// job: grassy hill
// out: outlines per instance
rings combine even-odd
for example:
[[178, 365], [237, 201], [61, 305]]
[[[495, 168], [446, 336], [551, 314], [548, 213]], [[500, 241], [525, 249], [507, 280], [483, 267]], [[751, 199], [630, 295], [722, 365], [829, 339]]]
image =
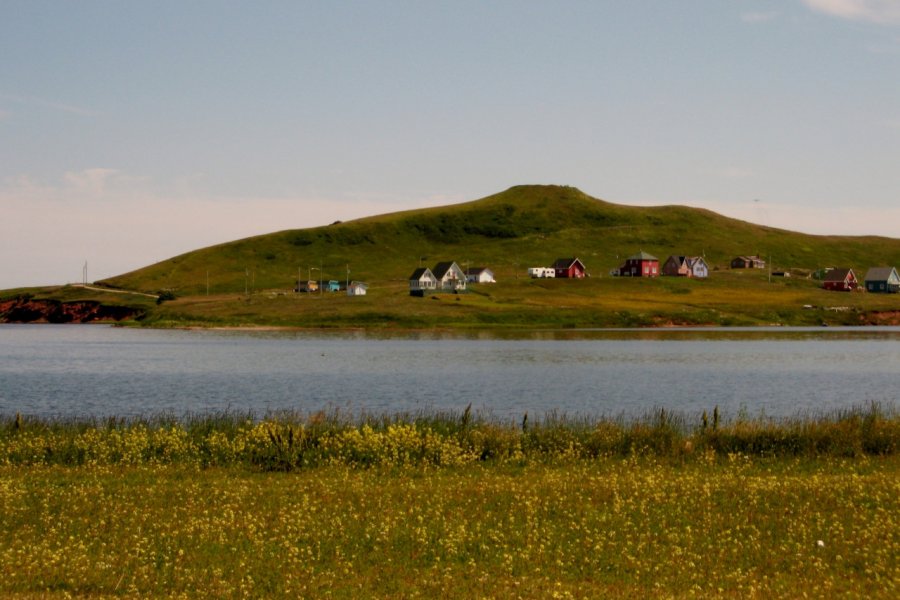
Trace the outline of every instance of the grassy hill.
[[[387, 214], [315, 228], [283, 231], [196, 250], [98, 283], [105, 286], [149, 293], [172, 292], [178, 299], [150, 309], [144, 322], [153, 324], [399, 327], [587, 327], [686, 324], [819, 324], [900, 323], [900, 300], [896, 295], [825, 293], [807, 274], [826, 266], [853, 267], [862, 276], [871, 265], [900, 265], [900, 240], [880, 237], [814, 236], [751, 224], [704, 210], [681, 206], [627, 207], [595, 199], [574, 188], [558, 186], [518, 186], [480, 200], [455, 205]], [[413, 299], [407, 295], [407, 277], [418, 265], [431, 266], [442, 260], [455, 260], [462, 266], [489, 266], [499, 283], [473, 287], [472, 294]], [[652, 281], [608, 277], [628, 256], [642, 250], [665, 260], [670, 254], [705, 255], [712, 274], [706, 282], [663, 277]], [[369, 296], [351, 299], [339, 294], [310, 295], [290, 293], [298, 278], [346, 279], [348, 267], [352, 278], [370, 283]], [[579, 281], [528, 280], [527, 267], [550, 265], [557, 257], [580, 257], [592, 277]], [[767, 272], [729, 270], [730, 259], [741, 254], [760, 254], [778, 269], [792, 269], [794, 278], [769, 281]]]
[[383, 215], [309, 229], [280, 231], [198, 250], [101, 282], [111, 286], [148, 292], [171, 290], [180, 296], [206, 294], [208, 274], [210, 293], [239, 293], [251, 284], [256, 289], [291, 289], [298, 276], [318, 278], [317, 268], [321, 268], [325, 279], [345, 279], [348, 264], [353, 278], [375, 283], [404, 280], [421, 262], [427, 267], [440, 260], [455, 260], [462, 265], [490, 266], [501, 281], [525, 276], [527, 267], [549, 265], [558, 257], [579, 256], [593, 276], [605, 276], [627, 256], [643, 249], [663, 260], [671, 254], [705, 255], [711, 268], [727, 269], [730, 259], [739, 254], [758, 254], [770, 258], [777, 267], [813, 270], [825, 266], [847, 266], [862, 270], [874, 265], [900, 264], [900, 240], [874, 237], [814, 236], [750, 224], [705, 210], [680, 206], [630, 207], [597, 200], [574, 188], [557, 186], [517, 186], [487, 198], [462, 204]]

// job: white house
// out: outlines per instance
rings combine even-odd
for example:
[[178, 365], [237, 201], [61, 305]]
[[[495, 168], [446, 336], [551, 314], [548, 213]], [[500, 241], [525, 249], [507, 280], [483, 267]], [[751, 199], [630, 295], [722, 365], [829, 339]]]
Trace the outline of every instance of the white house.
[[368, 286], [366, 283], [359, 281], [352, 281], [347, 288], [347, 296], [359, 296], [366, 295]]
[[556, 272], [554, 268], [550, 267], [532, 267], [528, 269], [528, 273], [531, 278], [555, 278]]
[[469, 283], [495, 283], [494, 273], [489, 268], [483, 267], [473, 267], [466, 270], [466, 276]]
[[412, 274], [409, 281], [410, 294], [417, 295], [421, 295], [424, 291], [437, 289], [437, 280], [432, 272], [428, 267], [416, 269]]
[[453, 291], [465, 290], [467, 281], [466, 275], [456, 262], [452, 261], [442, 262], [437, 263], [431, 272], [436, 281], [437, 287], [444, 290]]
[[709, 266], [703, 257], [696, 256], [687, 258], [688, 264], [694, 278], [707, 278], [709, 275]]

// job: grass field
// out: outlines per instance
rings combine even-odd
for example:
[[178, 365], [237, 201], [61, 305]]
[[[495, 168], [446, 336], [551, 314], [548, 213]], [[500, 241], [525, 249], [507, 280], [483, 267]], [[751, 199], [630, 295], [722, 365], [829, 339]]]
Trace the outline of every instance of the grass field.
[[0, 595], [11, 597], [382, 597], [389, 598], [806, 597], [895, 598], [900, 586], [900, 419], [895, 409], [870, 406], [824, 415], [775, 420], [719, 417], [717, 409], [693, 419], [659, 410], [630, 421], [549, 416], [538, 422], [502, 423], [465, 413], [346, 418], [339, 414], [275, 415], [259, 420], [233, 414], [124, 420], [49, 420], [17, 416], [0, 419]]
[[161, 305], [144, 322], [151, 325], [244, 326], [403, 328], [519, 328], [649, 327], [675, 325], [851, 325], [900, 323], [900, 299], [897, 295], [829, 292], [821, 289], [817, 282], [804, 279], [769, 280], [765, 274], [756, 272], [719, 272], [704, 281], [670, 278], [648, 280], [610, 277], [579, 280], [523, 279], [471, 286], [468, 294], [437, 294], [419, 298], [409, 296], [406, 282], [387, 282], [371, 287], [366, 297], [347, 297], [341, 294], [298, 294], [282, 291], [263, 292], [251, 296], [235, 295], [189, 296]]

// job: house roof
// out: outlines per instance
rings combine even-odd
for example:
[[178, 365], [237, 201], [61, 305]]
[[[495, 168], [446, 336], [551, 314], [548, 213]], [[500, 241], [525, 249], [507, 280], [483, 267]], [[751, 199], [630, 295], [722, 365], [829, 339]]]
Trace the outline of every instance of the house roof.
[[868, 270], [865, 277], [865, 281], [886, 281], [890, 279], [892, 274], [897, 275], [894, 267], [873, 267]]
[[830, 282], [840, 282], [845, 281], [852, 272], [852, 269], [840, 269], [836, 268], [829, 271], [825, 274], [823, 281]]
[[577, 258], [558, 258], [554, 263], [551, 268], [558, 269], [567, 269], [572, 267], [576, 262], [582, 265], [582, 269], [585, 265]]
[[412, 274], [409, 279], [412, 280], [419, 280], [424, 276], [426, 272], [431, 273], [430, 269], [425, 267], [423, 268], [419, 268], [415, 270]]
[[432, 270], [433, 275], [438, 279], [442, 279], [447, 272], [451, 270], [455, 265], [457, 269], [459, 269], [458, 265], [453, 261], [438, 262]]
[[627, 258], [627, 260], [650, 260], [657, 261], [658, 258], [643, 251], [638, 253]]
[[466, 275], [478, 275], [486, 271], [490, 271], [490, 269], [486, 267], [472, 267], [466, 270]]

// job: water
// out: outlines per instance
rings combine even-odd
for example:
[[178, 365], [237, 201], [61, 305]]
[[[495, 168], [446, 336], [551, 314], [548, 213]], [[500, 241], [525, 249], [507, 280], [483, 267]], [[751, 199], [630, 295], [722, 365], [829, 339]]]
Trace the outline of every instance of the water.
[[526, 411], [534, 417], [553, 410], [570, 415], [638, 415], [657, 406], [692, 414], [718, 406], [723, 413], [780, 416], [831, 410], [875, 401], [895, 406], [900, 365], [900, 328], [816, 329], [534, 332], [514, 340], [488, 335], [391, 334], [140, 330], [101, 326], [0, 325], [0, 414], [21, 413], [52, 417], [205, 413], [226, 410], [263, 414], [281, 410], [310, 411], [337, 409], [353, 414], [461, 410], [467, 405], [498, 417], [519, 418]]

